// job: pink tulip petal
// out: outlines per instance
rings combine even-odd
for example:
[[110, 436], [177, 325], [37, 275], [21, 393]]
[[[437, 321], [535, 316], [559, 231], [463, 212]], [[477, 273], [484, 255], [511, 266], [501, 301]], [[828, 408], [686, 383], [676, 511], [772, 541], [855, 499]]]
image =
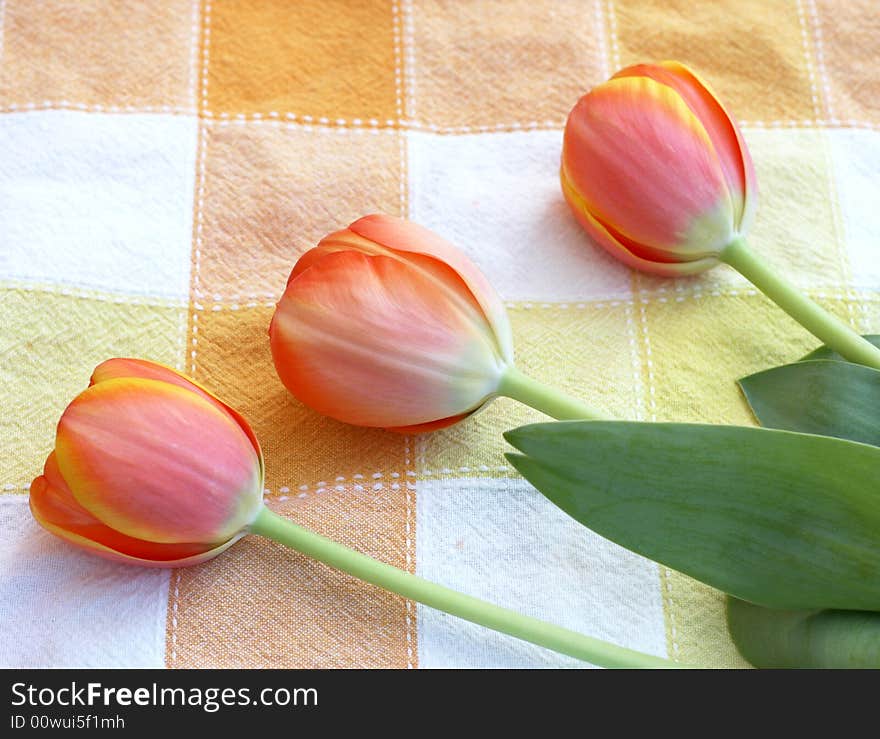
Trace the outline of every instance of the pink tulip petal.
[[105, 525], [81, 507], [75, 499], [61, 476], [53, 453], [48, 458], [44, 474], [35, 479], [30, 488], [30, 507], [35, 519], [45, 528], [56, 535], [80, 547], [109, 558], [134, 563], [169, 567], [208, 559], [231, 542], [216, 544], [165, 544], [146, 541], [124, 535]]
[[741, 231], [748, 226], [753, 205], [756, 180], [749, 150], [735, 121], [709, 85], [693, 71], [678, 61], [665, 61], [656, 65], [646, 64], [635, 65], [617, 73], [614, 78], [644, 76], [671, 87], [681, 96], [695, 115], [699, 118], [712, 142], [725, 176], [734, 204], [734, 222]]
[[347, 228], [328, 235], [314, 248], [308, 251], [298, 259], [288, 279], [288, 283], [327, 255], [343, 251], [354, 251], [369, 255], [403, 257], [409, 264], [415, 264], [448, 285], [451, 294], [458, 299], [469, 301], [478, 306], [489, 325], [500, 355], [509, 361], [513, 362], [513, 348], [512, 335], [506, 310], [501, 300], [481, 271], [456, 247], [432, 231], [405, 219], [375, 213], [360, 219]]
[[691, 260], [674, 259], [665, 255], [652, 253], [645, 247], [636, 243], [617, 233], [591, 215], [580, 198], [567, 182], [563, 170], [561, 177], [563, 192], [576, 218], [593, 240], [621, 262], [635, 269], [662, 276], [675, 277], [697, 274], [718, 265], [718, 259], [709, 255]]
[[[563, 164], [567, 178], [596, 219], [609, 224], [632, 241], [679, 253], [693, 251], [699, 254], [723, 248], [732, 236], [732, 206], [723, 171], [705, 129], [678, 94], [668, 86], [645, 77], [622, 77], [600, 85], [580, 100], [570, 114], [564, 137]], [[716, 243], [705, 243], [705, 233], [713, 233]]]
[[382, 214], [372, 214], [355, 221], [349, 228], [352, 232], [368, 240], [378, 247], [377, 251], [364, 253], [385, 253], [386, 249], [403, 254], [421, 254], [452, 268], [467, 287], [473, 299], [481, 308], [492, 329], [498, 343], [499, 354], [508, 361], [513, 361], [513, 340], [505, 306], [492, 286], [477, 266], [458, 248], [432, 231], [409, 220]]
[[131, 358], [112, 358], [103, 362], [96, 367], [90, 379], [90, 386], [107, 380], [129, 378], [151, 379], [165, 382], [190, 390], [227, 413], [236, 421], [250, 440], [260, 460], [261, 470], [263, 466], [263, 457], [258, 439], [246, 419], [234, 409], [224, 403], [204, 387], [166, 365], [146, 360]]
[[214, 403], [187, 389], [164, 381], [137, 378], [104, 379], [80, 394], [64, 412], [57, 428], [56, 451], [58, 466], [76, 501], [103, 524], [134, 538], [167, 543], [213, 541], [225, 541], [238, 534], [262, 504], [262, 471], [259, 458], [251, 442], [236, 421]]

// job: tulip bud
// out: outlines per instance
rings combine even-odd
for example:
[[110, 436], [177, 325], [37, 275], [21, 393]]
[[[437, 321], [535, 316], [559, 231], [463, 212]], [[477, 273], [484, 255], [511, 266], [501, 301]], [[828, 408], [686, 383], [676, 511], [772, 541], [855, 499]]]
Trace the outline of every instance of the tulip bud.
[[622, 261], [635, 268], [662, 275], [677, 276], [696, 273], [717, 265], [721, 251], [734, 239], [745, 234], [753, 214], [756, 197], [755, 173], [748, 150], [736, 123], [705, 82], [677, 61], [654, 65], [644, 64], [626, 68], [582, 97], [570, 113], [565, 129], [561, 169], [562, 190], [576, 217], [594, 240]]
[[64, 539], [107, 558], [149, 566], [176, 567], [202, 562], [220, 553], [242, 536], [262, 507], [263, 463], [259, 444], [244, 418], [205, 390], [169, 368], [137, 359], [111, 359], [96, 367], [89, 387], [72, 401], [59, 420], [54, 451], [48, 456], [43, 473], [30, 486], [30, 506], [35, 519], [45, 528]]
[[563, 193], [577, 219], [600, 246], [631, 267], [659, 275], [676, 277], [698, 273], [724, 262], [734, 268], [809, 331], [848, 360], [880, 369], [880, 351], [797, 289], [747, 246], [745, 238], [755, 207], [757, 191], [754, 168], [739, 127], [706, 83], [681, 63], [668, 61], [628, 67], [581, 98], [571, 112], [565, 128], [560, 175]]
[[296, 262], [272, 320], [269, 332], [274, 363], [281, 380], [294, 396], [319, 412], [347, 423], [413, 432], [444, 427], [475, 411], [497, 392], [502, 377], [513, 360], [511, 330], [503, 303], [475, 265], [453, 246], [422, 226], [391, 216], [375, 215], [363, 218], [325, 238]]

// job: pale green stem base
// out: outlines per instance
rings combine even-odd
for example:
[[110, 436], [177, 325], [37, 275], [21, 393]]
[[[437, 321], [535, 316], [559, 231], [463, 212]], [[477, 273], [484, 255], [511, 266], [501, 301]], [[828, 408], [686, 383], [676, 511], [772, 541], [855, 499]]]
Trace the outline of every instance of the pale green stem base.
[[557, 420], [610, 420], [608, 416], [583, 402], [535, 380], [519, 371], [516, 367], [510, 366], [505, 372], [499, 385], [498, 394], [516, 400], [536, 409]]
[[815, 336], [849, 361], [880, 369], [880, 350], [802, 293], [792, 284], [775, 272], [771, 266], [749, 248], [743, 239], [735, 239], [720, 253], [720, 259], [738, 271], [767, 296]]
[[611, 668], [673, 668], [685, 666], [665, 659], [637, 652], [499, 607], [423, 579], [405, 571], [368, 557], [298, 525], [263, 507], [250, 528], [251, 532], [274, 540], [306, 555], [367, 582], [407, 598], [472, 622], [599, 666]]

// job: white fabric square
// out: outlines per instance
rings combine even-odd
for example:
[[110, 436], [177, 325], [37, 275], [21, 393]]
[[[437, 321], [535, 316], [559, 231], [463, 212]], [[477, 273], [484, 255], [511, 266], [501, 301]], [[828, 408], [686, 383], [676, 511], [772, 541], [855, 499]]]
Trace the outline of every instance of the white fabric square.
[[445, 136], [418, 132], [407, 134], [409, 155], [410, 218], [446, 237], [469, 255], [479, 265], [504, 299], [511, 301], [563, 301], [630, 298], [631, 271], [593, 243], [571, 214], [559, 187], [559, 169], [562, 139], [561, 130]]
[[0, 668], [164, 668], [169, 571], [113, 563], [81, 551], [43, 530], [31, 516], [26, 495], [0, 494], [0, 621]]
[[[609, 542], [575, 522], [522, 479], [447, 479], [417, 483], [417, 547], [416, 570], [420, 576], [499, 605], [599, 638], [658, 656], [667, 656], [665, 624], [657, 565]], [[583, 667], [587, 664], [476, 625], [420, 605], [418, 609], [419, 666], [426, 668], [494, 668]]]
[[835, 129], [825, 132], [830, 140], [838, 195], [844, 223], [845, 237], [854, 284], [859, 287], [875, 289], [880, 285], [880, 177], [880, 131], [851, 129]]
[[0, 174], [0, 236], [5, 258], [0, 259], [0, 278], [40, 283], [62, 283], [66, 286], [180, 300], [188, 298], [197, 128], [196, 118], [175, 115], [103, 114], [58, 110], [46, 110], [0, 116], [0, 145], [5, 159]]

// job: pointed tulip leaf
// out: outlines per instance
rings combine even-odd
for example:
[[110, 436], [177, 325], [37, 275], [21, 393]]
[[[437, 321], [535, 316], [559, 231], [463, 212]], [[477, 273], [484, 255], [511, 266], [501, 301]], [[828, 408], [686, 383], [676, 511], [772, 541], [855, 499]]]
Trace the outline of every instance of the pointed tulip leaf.
[[857, 364], [826, 360], [809, 360], [778, 367], [751, 375], [740, 380], [739, 384], [755, 416], [764, 427], [837, 437], [880, 446], [880, 371]]
[[797, 611], [769, 609], [729, 597], [727, 601], [727, 620], [730, 633], [739, 652], [754, 666], [762, 668], [863, 668], [880, 669], [880, 613], [848, 610]]
[[[835, 351], [826, 345], [823, 345], [803, 357], [800, 361], [816, 360], [821, 359], [825, 359], [842, 362], [848, 361]], [[880, 349], [880, 335], [863, 335], [863, 338]]]
[[528, 425], [504, 434], [508, 441], [523, 454], [508, 454], [510, 462], [543, 494], [579, 522], [620, 545], [742, 599], [770, 607], [790, 609], [832, 608], [880, 611], [880, 448], [828, 437], [757, 428], [689, 424], [575, 421]]

